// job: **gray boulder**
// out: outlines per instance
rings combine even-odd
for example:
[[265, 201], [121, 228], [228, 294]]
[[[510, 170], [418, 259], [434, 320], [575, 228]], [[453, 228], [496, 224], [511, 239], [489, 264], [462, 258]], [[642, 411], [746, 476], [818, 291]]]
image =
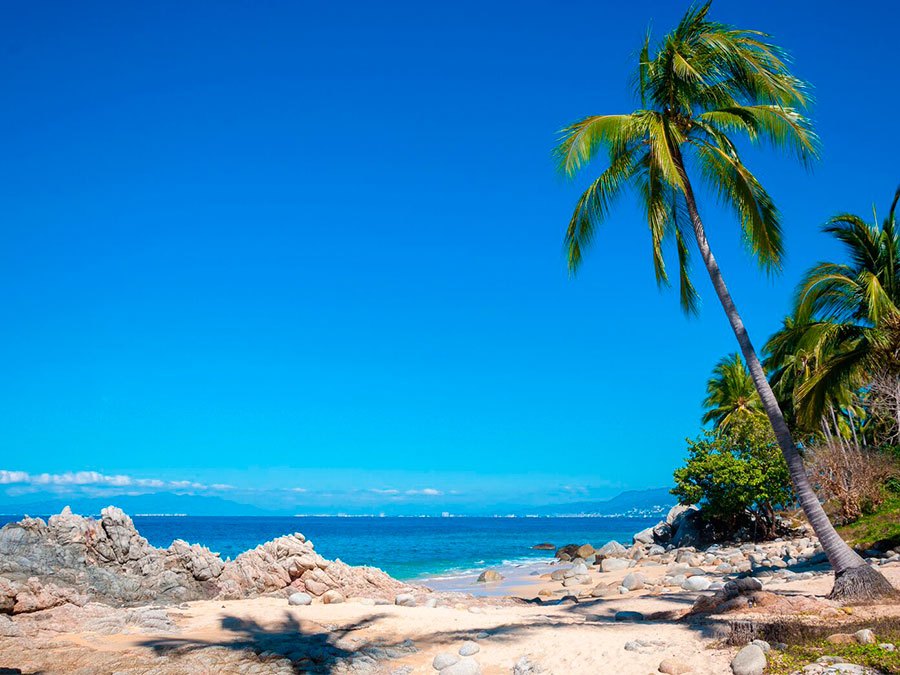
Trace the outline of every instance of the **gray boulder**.
[[632, 572], [625, 576], [621, 585], [629, 591], [637, 590], [643, 588], [646, 580], [643, 574], [639, 572]]
[[654, 527], [650, 527], [637, 533], [633, 537], [633, 543], [638, 544], [644, 544], [649, 545], [655, 543]]
[[503, 580], [503, 576], [498, 572], [494, 570], [489, 569], [482, 572], [479, 576], [477, 580], [478, 583], [485, 583], [498, 582]]
[[312, 598], [309, 594], [301, 592], [290, 594], [288, 600], [289, 604], [293, 606], [303, 606], [310, 605], [312, 601]]
[[629, 568], [633, 563], [629, 560], [618, 558], [604, 558], [601, 562], [601, 569], [603, 572], [607, 572], [625, 569]]
[[456, 663], [440, 670], [441, 675], [482, 675], [482, 670], [479, 664], [472, 659], [464, 658]]
[[432, 665], [435, 670], [442, 670], [461, 661], [458, 656], [448, 653], [439, 653], [433, 658]]
[[700, 531], [697, 523], [699, 518], [699, 510], [695, 507], [682, 513], [676, 518], [675, 525], [673, 525], [674, 533], [672, 539], [672, 544], [677, 547], [699, 546], [700, 542]]
[[767, 664], [765, 653], [758, 645], [753, 644], [749, 644], [738, 652], [731, 663], [731, 668], [734, 675], [763, 675]]
[[627, 549], [616, 541], [612, 540], [596, 551], [597, 559], [612, 557], [623, 557], [626, 555]]
[[713, 582], [708, 577], [700, 575], [694, 576], [687, 577], [681, 585], [682, 588], [689, 591], [703, 591], [708, 589]]

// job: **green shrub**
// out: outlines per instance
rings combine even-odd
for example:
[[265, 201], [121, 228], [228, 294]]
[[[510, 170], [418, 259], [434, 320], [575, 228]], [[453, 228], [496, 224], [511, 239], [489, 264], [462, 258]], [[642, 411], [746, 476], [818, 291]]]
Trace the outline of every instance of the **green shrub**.
[[706, 432], [694, 440], [688, 440], [688, 456], [683, 467], [674, 472], [675, 487], [671, 492], [684, 504], [699, 504], [705, 515], [736, 525], [749, 511], [764, 528], [763, 534], [770, 537], [774, 535], [774, 509], [793, 502], [790, 477], [785, 463], [767, 421], [750, 418], [718, 433]]

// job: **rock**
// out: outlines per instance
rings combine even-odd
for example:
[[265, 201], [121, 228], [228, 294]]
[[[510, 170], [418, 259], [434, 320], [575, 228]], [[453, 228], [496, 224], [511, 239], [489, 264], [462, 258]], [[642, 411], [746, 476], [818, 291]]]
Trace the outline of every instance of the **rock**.
[[309, 594], [301, 592], [290, 594], [288, 600], [289, 604], [295, 606], [301, 606], [310, 605], [312, 601], [312, 597]]
[[769, 643], [760, 639], [756, 639], [758, 640], [753, 640], [750, 644], [757, 645], [766, 655], [770, 652], [772, 648]]
[[583, 563], [578, 563], [573, 565], [573, 567], [566, 571], [565, 577], [572, 576], [582, 576], [588, 574], [588, 570], [587, 566]]
[[433, 658], [432, 665], [435, 670], [442, 670], [461, 661], [456, 655], [448, 653], [439, 653]]
[[653, 527], [653, 533], [654, 539], [657, 544], [666, 544], [671, 541], [673, 531], [672, 526], [668, 522], [662, 521]]
[[633, 537], [633, 543], [638, 544], [645, 544], [647, 545], [654, 544], [656, 540], [653, 527], [650, 527], [637, 533]]
[[685, 514], [693, 510], [698, 510], [698, 507], [694, 505], [680, 505], [680, 504], [671, 508], [668, 513], [665, 520], [666, 523], [676, 529], [680, 524]]
[[857, 643], [862, 645], [871, 644], [876, 644], [877, 640], [874, 632], [870, 629], [863, 629], [854, 633], [854, 637]]
[[429, 598], [427, 598], [424, 603], [424, 607], [429, 608], [434, 608], [438, 606], [438, 599], [433, 597]]
[[856, 639], [854, 635], [841, 633], [835, 633], [837, 634], [832, 634], [826, 637], [826, 642], [833, 644], [856, 644]]
[[584, 559], [594, 554], [595, 552], [594, 548], [589, 544], [584, 544], [578, 548], [575, 552], [576, 556]]
[[301, 533], [284, 536], [246, 552], [227, 562], [206, 548], [176, 539], [168, 549], [153, 548], [137, 531], [130, 517], [116, 507], [103, 508], [100, 520], [79, 516], [66, 509], [47, 520], [27, 518], [0, 528], [0, 612], [32, 612], [68, 603], [82, 605], [91, 600], [115, 606], [160, 603], [177, 604], [192, 600], [247, 597], [286, 590], [318, 597], [333, 589], [349, 596], [391, 598], [407, 586], [374, 568], [350, 566], [321, 558]]
[[344, 602], [344, 597], [340, 591], [335, 590], [331, 590], [327, 591], [321, 597], [323, 604], [338, 604]]
[[684, 675], [692, 672], [692, 667], [687, 664], [677, 660], [668, 658], [664, 660], [659, 664], [658, 671], [669, 675]]
[[0, 637], [21, 637], [23, 633], [22, 629], [18, 626], [16, 622], [4, 614], [0, 614]]
[[615, 621], [620, 622], [639, 622], [644, 620], [644, 617], [642, 613], [635, 611], [618, 611], [615, 615]]
[[632, 572], [625, 576], [622, 582], [622, 586], [626, 588], [628, 591], [637, 590], [643, 588], [646, 580], [643, 574], [639, 572]]
[[399, 606], [414, 607], [416, 606], [416, 600], [414, 594], [400, 594], [395, 597], [394, 603]]
[[481, 675], [482, 670], [479, 664], [475, 661], [471, 659], [462, 659], [456, 663], [440, 670], [441, 675]]
[[751, 577], [746, 577], [734, 580], [725, 583], [723, 589], [727, 596], [732, 597], [742, 593], [762, 590], [763, 586], [762, 582], [758, 579]]
[[626, 548], [614, 540], [612, 540], [596, 551], [597, 558], [616, 557], [623, 557], [626, 553]]
[[677, 517], [673, 526], [674, 533], [671, 541], [673, 545], [677, 547], [698, 546], [701, 540], [698, 524], [699, 516], [699, 510], [695, 507], [682, 513]]
[[709, 577], [703, 576], [692, 576], [685, 579], [681, 586], [684, 589], [690, 591], [702, 591], [708, 589], [712, 582]]
[[763, 675], [767, 664], [766, 656], [762, 649], [753, 643], [740, 650], [731, 663], [731, 667], [733, 675]]
[[632, 651], [644, 654], [648, 654], [663, 651], [667, 645], [661, 641], [651, 641], [640, 639], [625, 642], [624, 649], [627, 651]]
[[632, 564], [630, 561], [619, 558], [604, 558], [601, 562], [601, 569], [603, 572], [607, 572], [625, 569], [629, 568]]
[[564, 561], [568, 561], [575, 557], [576, 557], [576, 552], [580, 545], [576, 544], [570, 544], [560, 547], [556, 550], [555, 557]]
[[590, 577], [587, 575], [579, 575], [575, 576], [569, 577], [564, 580], [563, 585], [566, 588], [570, 588], [579, 585], [584, 585], [590, 583]]
[[498, 582], [503, 580], [503, 576], [498, 572], [494, 570], [489, 569], [482, 572], [479, 576], [477, 580], [478, 583], [485, 583]]
[[531, 661], [527, 655], [521, 657], [514, 665], [511, 671], [511, 675], [536, 675], [547, 672], [542, 666]]
[[468, 641], [463, 643], [460, 647], [458, 651], [459, 655], [464, 657], [468, 656], [472, 656], [480, 651], [480, 647], [476, 642]]
[[534, 550], [556, 550], [556, 548], [553, 544], [548, 542], [544, 542], [530, 547]]

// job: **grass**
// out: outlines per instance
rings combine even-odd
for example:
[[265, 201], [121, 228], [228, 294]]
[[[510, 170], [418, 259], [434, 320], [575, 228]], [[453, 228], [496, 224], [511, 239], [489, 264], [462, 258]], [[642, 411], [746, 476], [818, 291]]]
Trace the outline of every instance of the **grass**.
[[[827, 643], [824, 639], [806, 644], [789, 646], [783, 651], [771, 650], [767, 656], [768, 662], [767, 675], [788, 675], [799, 670], [824, 655], [840, 657], [851, 663], [867, 666], [888, 675], [900, 675], [900, 651], [887, 651], [876, 645], [838, 645]], [[888, 639], [884, 636], [879, 636], [879, 640]]]
[[900, 496], [893, 495], [881, 505], [878, 511], [870, 515], [864, 516], [854, 523], [836, 528], [847, 543], [858, 548], [891, 548], [900, 545]]
[[[887, 616], [862, 620], [856, 618], [838, 623], [824, 624], [817, 622], [805, 622], [798, 617], [784, 618], [774, 621], [754, 624], [751, 631], [743, 630], [740, 644], [744, 644], [751, 639], [760, 638], [772, 644], [785, 642], [788, 646], [781, 650], [772, 649], [767, 655], [766, 675], [790, 675], [823, 656], [839, 657], [847, 662], [872, 668], [886, 675], [900, 675], [900, 651], [888, 651], [875, 644], [871, 645], [845, 644], [833, 644], [826, 641], [827, 636], [836, 633], [852, 634], [863, 628], [869, 628], [874, 632], [878, 643], [889, 643], [900, 646], [900, 617]], [[853, 616], [852, 612], [848, 612], [848, 618]]]

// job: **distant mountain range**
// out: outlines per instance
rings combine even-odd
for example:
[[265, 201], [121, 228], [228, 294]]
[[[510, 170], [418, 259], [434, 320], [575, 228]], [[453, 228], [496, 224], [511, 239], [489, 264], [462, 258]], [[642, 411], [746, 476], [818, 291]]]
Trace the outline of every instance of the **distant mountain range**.
[[536, 512], [540, 515], [573, 515], [580, 514], [603, 515], [635, 514], [644, 513], [650, 515], [666, 511], [676, 504], [676, 498], [670, 494], [670, 488], [663, 487], [640, 490], [625, 491], [610, 499], [601, 501], [586, 501], [549, 505], [541, 508]]
[[[139, 495], [126, 495], [99, 497], [73, 496], [48, 496], [38, 499], [33, 495], [11, 497], [0, 493], [0, 514], [43, 516], [58, 513], [67, 505], [73, 512], [85, 515], [98, 515], [102, 508], [114, 504], [130, 515], [153, 514], [182, 514], [196, 516], [281, 516], [299, 513], [336, 513], [340, 505], [323, 508], [280, 507], [264, 508], [234, 501], [217, 496], [159, 492]], [[610, 499], [601, 501], [584, 501], [547, 505], [538, 507], [512, 503], [496, 504], [480, 508], [472, 505], [459, 506], [454, 509], [455, 515], [489, 516], [494, 514], [537, 515], [653, 515], [664, 512], [676, 502], [666, 487], [652, 489], [626, 491]], [[347, 512], [372, 515], [383, 511], [388, 515], [439, 515], [447, 507], [437, 504], [425, 512], [420, 503], [392, 507], [346, 508]]]

